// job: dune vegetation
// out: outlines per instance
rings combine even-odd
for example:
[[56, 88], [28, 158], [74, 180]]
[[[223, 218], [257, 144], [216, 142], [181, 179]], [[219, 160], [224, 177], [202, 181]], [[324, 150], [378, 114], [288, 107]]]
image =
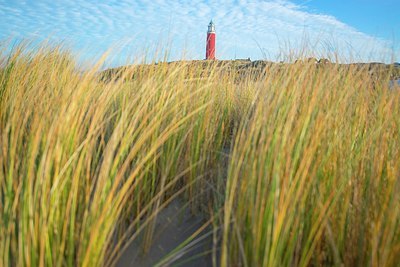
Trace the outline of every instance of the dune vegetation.
[[118, 69], [105, 77], [99, 69], [100, 63], [89, 70], [79, 70], [73, 55], [61, 48], [44, 46], [32, 50], [20, 45], [9, 51], [3, 50], [0, 63], [0, 266], [114, 266], [127, 244], [140, 237], [144, 254], [152, 242], [156, 216], [175, 198], [185, 199], [193, 213], [200, 213], [206, 217], [205, 226], [210, 228], [214, 239], [213, 262], [219, 266], [396, 266], [400, 260], [400, 90], [389, 87], [392, 68], [373, 76], [368, 68], [330, 63], [298, 62], [294, 64], [268, 64], [260, 71], [250, 69], [239, 72], [231, 65], [215, 62], [196, 63], [189, 61], [132, 66]]

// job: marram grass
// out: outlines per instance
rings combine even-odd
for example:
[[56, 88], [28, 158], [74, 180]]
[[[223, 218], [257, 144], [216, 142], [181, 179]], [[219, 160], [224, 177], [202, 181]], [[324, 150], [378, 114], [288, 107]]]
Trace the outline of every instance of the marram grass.
[[376, 83], [367, 71], [335, 65], [295, 64], [282, 69], [271, 69], [270, 74], [263, 82], [265, 87], [260, 91], [252, 111], [247, 120], [243, 122], [234, 143], [227, 183], [222, 248], [222, 266], [341, 266], [397, 266], [400, 261], [400, 116], [400, 92], [388, 89], [388, 76], [384, 76]]
[[[196, 70], [185, 71], [183, 65], [168, 69], [162, 67], [146, 71], [134, 68], [125, 70], [118, 79], [105, 83], [101, 81], [95, 71], [77, 73], [73, 59], [61, 51], [44, 48], [30, 54], [17, 49], [10, 55], [3, 55], [6, 63], [0, 74], [1, 97], [0, 124], [1, 139], [0, 174], [0, 257], [2, 266], [102, 266], [116, 261], [111, 256], [119, 256], [113, 249], [119, 247], [114, 241], [123, 242], [122, 235], [127, 239], [136, 229], [141, 228], [140, 222], [153, 213], [176, 191], [187, 184], [188, 199], [196, 194], [192, 187], [201, 182], [193, 172], [206, 173], [207, 164], [212, 164], [221, 143], [224, 126], [224, 118], [217, 108], [212, 90], [213, 80], [187, 82], [187, 76], [196, 75]], [[134, 80], [125, 80], [124, 76], [140, 76]], [[151, 242], [151, 228], [147, 236], [147, 242]]]
[[390, 69], [371, 76], [370, 70], [354, 65], [300, 63], [292, 64], [267, 64], [264, 72], [250, 69], [238, 72], [231, 63], [183, 62], [132, 66], [102, 75], [96, 67], [84, 72], [78, 71], [73, 57], [62, 49], [43, 47], [31, 51], [20, 46], [0, 57], [0, 266], [114, 266], [126, 245], [141, 233], [143, 254], [152, 244], [156, 216], [177, 195], [188, 201], [193, 212], [201, 212], [212, 220], [216, 235], [214, 264], [225, 266], [397, 266], [400, 259], [400, 91], [389, 87]]

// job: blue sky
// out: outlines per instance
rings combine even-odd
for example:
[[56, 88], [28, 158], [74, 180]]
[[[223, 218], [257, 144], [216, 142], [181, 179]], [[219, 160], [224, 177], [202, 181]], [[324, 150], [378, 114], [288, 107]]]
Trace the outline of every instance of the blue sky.
[[204, 0], [180, 1], [156, 0], [112, 0], [106, 1], [84, 0], [0, 0], [0, 38], [30, 38], [37, 41], [47, 39], [56, 42], [63, 42], [79, 54], [82, 60], [93, 60], [112, 47], [112, 65], [118, 65], [144, 54], [154, 57], [154, 51], [169, 51], [168, 60], [187, 59], [203, 59], [205, 55], [205, 42], [207, 25], [212, 17], [216, 25], [217, 35], [217, 57], [221, 59], [246, 58], [257, 59], [282, 60], [291, 52], [298, 53], [300, 49], [306, 47], [318, 57], [338, 53], [346, 61], [400, 61], [400, 20], [396, 0], [289, 0], [222, 0], [214, 1]]
[[385, 38], [392, 41], [394, 37], [400, 38], [400, 25], [399, 8], [400, 2], [397, 0], [321, 0], [297, 0], [293, 3], [306, 7], [310, 12], [330, 14], [342, 22], [352, 26], [358, 30], [377, 37]]

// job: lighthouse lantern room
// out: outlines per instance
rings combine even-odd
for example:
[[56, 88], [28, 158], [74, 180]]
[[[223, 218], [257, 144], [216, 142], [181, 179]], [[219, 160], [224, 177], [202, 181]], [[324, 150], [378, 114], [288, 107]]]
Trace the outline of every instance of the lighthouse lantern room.
[[216, 46], [215, 48], [216, 42], [216, 38], [215, 25], [212, 20], [211, 20], [208, 26], [207, 36], [206, 49], [206, 59], [209, 60], [215, 60], [215, 54]]

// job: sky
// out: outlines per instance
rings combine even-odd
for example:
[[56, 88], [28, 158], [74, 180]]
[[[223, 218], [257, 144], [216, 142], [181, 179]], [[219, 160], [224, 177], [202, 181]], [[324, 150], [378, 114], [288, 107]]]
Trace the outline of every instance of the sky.
[[0, 0], [0, 40], [19, 40], [28, 38], [37, 42], [47, 40], [56, 44], [61, 43], [70, 48], [83, 61], [94, 61], [106, 51], [110, 51], [109, 65], [123, 65], [143, 57], [159, 60], [204, 59], [207, 25], [212, 18], [217, 30], [217, 59], [249, 58], [253, 60], [262, 59], [277, 61], [290, 59], [299, 55], [321, 57], [337, 57], [342, 61], [382, 61], [387, 62], [400, 61], [400, 18], [395, 0], [219, 0], [215, 1], [205, 0], [180, 1], [160, 0], [111, 0], [105, 1], [85, 0]]

